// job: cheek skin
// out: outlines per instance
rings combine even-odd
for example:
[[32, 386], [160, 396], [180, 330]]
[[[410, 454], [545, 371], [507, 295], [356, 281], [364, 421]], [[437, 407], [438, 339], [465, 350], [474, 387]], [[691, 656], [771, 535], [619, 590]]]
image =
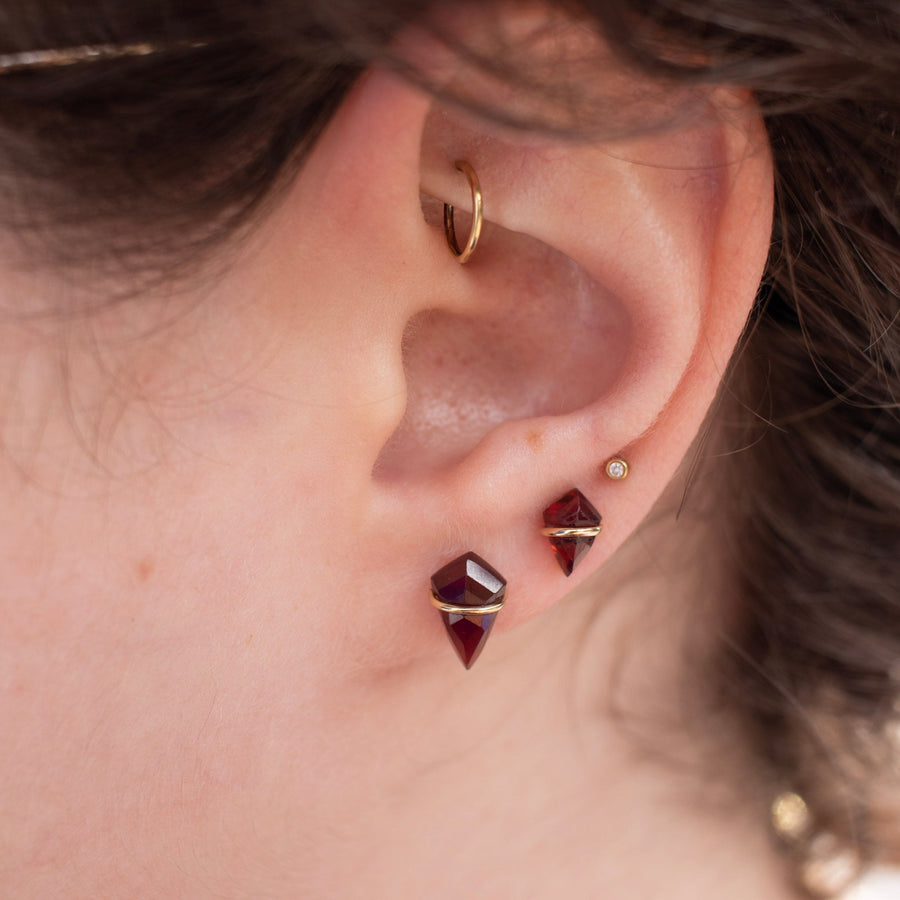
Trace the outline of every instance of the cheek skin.
[[[7, 738], [0, 753], [0, 792], [21, 815], [0, 825], [0, 871], [16, 859], [16, 870], [52, 880], [52, 873], [126, 857], [160, 871], [155, 861], [204, 852], [203, 846], [254, 845], [235, 818], [262, 831], [286, 800], [269, 781], [292, 766], [265, 756], [286, 749], [318, 757], [327, 751], [304, 717], [327, 691], [327, 673], [349, 626], [335, 626], [335, 606], [354, 596], [353, 571], [340, 575], [339, 550], [354, 538], [361, 418], [341, 402], [315, 403], [315, 385], [283, 378], [299, 345], [272, 337], [249, 308], [229, 316], [221, 308], [214, 328], [198, 329], [187, 314], [178, 337], [131, 355], [140, 388], [104, 449], [103, 466], [87, 458], [67, 422], [50, 432], [29, 484], [16, 472], [4, 471], [4, 484], [17, 485], [0, 515], [0, 563], [3, 567], [0, 717]], [[128, 357], [128, 347], [108, 340], [101, 362]], [[88, 401], [88, 377], [77, 384], [85, 417], [99, 406]], [[97, 374], [100, 358], [85, 356], [77, 372]], [[50, 485], [49, 472], [65, 469], [69, 476]]]

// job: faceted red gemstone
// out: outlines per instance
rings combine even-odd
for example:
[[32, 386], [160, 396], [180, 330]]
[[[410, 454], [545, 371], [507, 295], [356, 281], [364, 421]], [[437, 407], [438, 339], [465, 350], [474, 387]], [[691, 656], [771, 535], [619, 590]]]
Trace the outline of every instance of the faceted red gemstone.
[[[432, 575], [431, 584], [434, 595], [447, 604], [460, 607], [482, 607], [502, 602], [506, 588], [506, 580], [486, 562], [475, 554], [470, 552], [456, 559]], [[441, 616], [451, 641], [466, 668], [470, 668], [482, 650], [496, 618], [496, 613], [466, 615], [459, 613], [441, 611]]]
[[471, 668], [483, 649], [494, 623], [496, 613], [466, 616], [440, 611], [441, 616], [452, 644], [467, 670]]
[[[545, 527], [562, 528], [598, 527], [603, 519], [598, 512], [582, 493], [578, 489], [573, 489], [546, 508], [543, 514]], [[593, 544], [595, 536], [576, 536], [563, 537], [548, 537], [559, 565], [566, 576], [569, 576]]]

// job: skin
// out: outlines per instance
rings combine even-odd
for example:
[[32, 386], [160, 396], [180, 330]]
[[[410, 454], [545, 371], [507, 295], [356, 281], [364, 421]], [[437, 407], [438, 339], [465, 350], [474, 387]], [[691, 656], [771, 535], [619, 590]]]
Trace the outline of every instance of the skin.
[[[451, 111], [393, 75], [374, 70], [354, 88], [281, 201], [246, 242], [217, 259], [204, 280], [68, 320], [3, 318], [3, 457], [0, 470], [0, 728], [6, 737], [0, 749], [0, 878], [15, 897], [366, 898], [793, 897], [784, 865], [767, 836], [766, 796], [755, 793], [739, 734], [727, 719], [712, 728], [702, 715], [702, 666], [685, 665], [685, 641], [700, 663], [723, 613], [710, 600], [728, 590], [715, 562], [713, 505], [701, 501], [675, 520], [684, 484], [683, 462], [704, 423], [753, 301], [766, 257], [771, 224], [772, 173], [764, 132], [746, 96], [713, 95], [708, 114], [674, 129], [600, 147], [515, 135]], [[428, 598], [429, 574], [467, 549], [484, 556], [509, 579], [509, 599], [482, 657], [469, 673], [456, 660]], [[604, 532], [571, 579], [564, 579], [539, 531], [541, 510], [575, 485], [604, 513]], [[487, 225], [473, 262], [461, 268], [447, 251], [439, 221], [441, 201], [468, 207], [468, 187], [451, 162], [470, 159], [485, 189]], [[52, 305], [72, 291], [51, 269], [22, 269], [9, 252], [3, 280], [4, 307]], [[622, 450], [633, 468], [623, 484], [604, 479], [601, 463]]]

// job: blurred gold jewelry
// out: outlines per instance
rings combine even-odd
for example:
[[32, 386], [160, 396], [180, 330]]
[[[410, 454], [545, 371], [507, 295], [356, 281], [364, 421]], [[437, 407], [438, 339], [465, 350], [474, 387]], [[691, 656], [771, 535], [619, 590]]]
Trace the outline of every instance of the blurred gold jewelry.
[[459, 160], [455, 163], [456, 169], [464, 174], [468, 180], [471, 189], [473, 206], [472, 221], [468, 238], [464, 248], [460, 249], [457, 240], [454, 219], [454, 206], [445, 203], [443, 220], [445, 233], [448, 245], [459, 263], [464, 264], [471, 258], [479, 239], [483, 221], [483, 199], [479, 180], [472, 166], [467, 161]]
[[817, 829], [812, 813], [804, 799], [797, 793], [789, 791], [776, 795], [770, 810], [772, 827], [776, 835], [782, 840], [796, 867], [796, 876], [806, 893], [811, 896], [823, 900], [840, 896], [859, 876], [863, 865], [858, 850], [841, 842], [833, 833]]
[[842, 895], [860, 876], [862, 869], [862, 862], [859, 855], [853, 848], [845, 846], [831, 833], [823, 832], [812, 840], [800, 866], [800, 881], [808, 893], [817, 898], [833, 898]]
[[805, 802], [801, 796], [794, 792], [785, 792], [778, 795], [772, 803], [771, 812], [772, 826], [776, 834], [783, 840], [789, 843], [796, 843], [808, 835], [811, 829], [811, 815]]
[[24, 71], [50, 69], [88, 63], [114, 60], [132, 57], [145, 57], [172, 50], [202, 48], [208, 46], [208, 42], [200, 41], [193, 42], [185, 41], [169, 44], [159, 44], [148, 42], [139, 42], [128, 44], [104, 44], [86, 45], [63, 48], [37, 49], [4, 54], [0, 54], [0, 76]]

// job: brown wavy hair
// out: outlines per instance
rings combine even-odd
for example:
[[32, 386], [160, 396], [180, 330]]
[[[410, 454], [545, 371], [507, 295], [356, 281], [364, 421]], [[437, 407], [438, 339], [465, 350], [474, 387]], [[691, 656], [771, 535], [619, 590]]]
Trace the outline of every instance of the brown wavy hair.
[[[727, 528], [737, 612], [710, 677], [729, 708], [739, 712], [770, 785], [795, 787], [805, 795], [818, 821], [869, 859], [900, 856], [896, 800], [887, 790], [894, 761], [900, 651], [900, 180], [900, 7], [892, 0], [596, 0], [556, 7], [591, 22], [621, 62], [667, 86], [739, 85], [752, 89], [766, 118], [776, 170], [776, 217], [769, 265], [746, 339], [734, 360], [717, 416]], [[102, 260], [153, 277], [169, 277], [214, 250], [254, 219], [281, 180], [290, 177], [358, 74], [375, 59], [386, 60], [396, 28], [428, 12], [429, 3], [406, 0], [260, 0], [252, 5], [228, 0], [130, 1], [16, 0], [0, 9], [0, 54], [41, 48], [153, 41], [166, 49], [151, 55], [0, 75], [0, 181], [6, 223], [61, 265]], [[527, 81], [513, 55], [481, 47], [470, 55], [493, 76]]]

